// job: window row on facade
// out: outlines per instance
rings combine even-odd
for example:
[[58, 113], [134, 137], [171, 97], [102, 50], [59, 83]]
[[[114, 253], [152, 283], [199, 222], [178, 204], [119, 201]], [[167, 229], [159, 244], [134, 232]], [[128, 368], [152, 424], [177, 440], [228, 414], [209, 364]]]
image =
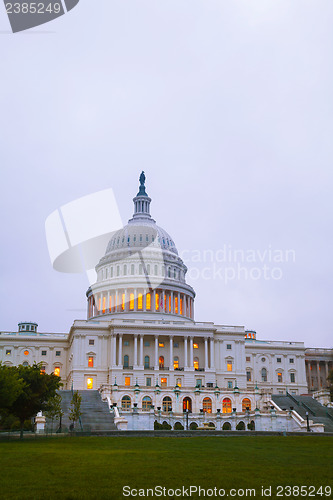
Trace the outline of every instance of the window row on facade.
[[98, 280], [101, 281], [114, 278], [127, 276], [157, 276], [171, 279], [179, 281], [185, 281], [185, 273], [177, 267], [169, 266], [165, 267], [164, 265], [161, 266], [157, 264], [119, 264], [114, 266], [106, 267], [100, 270], [98, 276]]

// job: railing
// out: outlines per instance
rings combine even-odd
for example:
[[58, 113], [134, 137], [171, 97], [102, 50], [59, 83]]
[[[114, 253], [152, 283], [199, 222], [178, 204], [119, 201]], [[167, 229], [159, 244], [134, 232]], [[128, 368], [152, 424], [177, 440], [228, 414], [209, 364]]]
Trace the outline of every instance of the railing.
[[286, 390], [286, 395], [291, 399], [292, 399], [293, 402], [299, 406], [300, 406], [300, 402], [295, 398], [287, 391]]
[[123, 365], [123, 369], [125, 369], [132, 370], [133, 368], [133, 366], [131, 366], [127, 365], [129, 366]]
[[184, 371], [184, 367], [177, 367], [179, 368], [174, 368], [175, 371]]
[[307, 405], [303, 402], [301, 402], [301, 405], [310, 413], [314, 416], [316, 416], [316, 413]]

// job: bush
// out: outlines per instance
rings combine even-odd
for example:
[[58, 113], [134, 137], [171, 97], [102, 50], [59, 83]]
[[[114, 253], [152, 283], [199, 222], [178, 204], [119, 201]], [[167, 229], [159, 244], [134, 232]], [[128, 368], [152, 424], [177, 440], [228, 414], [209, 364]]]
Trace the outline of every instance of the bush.
[[177, 430], [184, 430], [184, 427], [180, 422], [176, 422], [174, 426], [174, 429]]

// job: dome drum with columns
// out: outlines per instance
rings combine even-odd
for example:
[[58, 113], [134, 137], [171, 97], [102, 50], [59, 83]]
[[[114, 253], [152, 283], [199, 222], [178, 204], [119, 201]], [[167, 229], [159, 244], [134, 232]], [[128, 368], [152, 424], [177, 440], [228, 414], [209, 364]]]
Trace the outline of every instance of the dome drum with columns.
[[150, 214], [150, 206], [151, 200], [146, 193], [144, 171], [140, 177], [140, 191], [134, 199], [134, 214], [125, 227], [115, 233], [109, 241], [105, 255], [96, 266], [97, 282], [87, 290], [88, 306], [88, 319], [92, 319], [120, 314], [124, 315], [136, 313], [145, 315], [152, 314], [179, 316], [183, 319], [194, 320], [194, 303], [195, 293], [192, 287], [187, 284], [185, 279], [187, 268], [178, 254], [174, 241], [166, 231], [158, 226]]

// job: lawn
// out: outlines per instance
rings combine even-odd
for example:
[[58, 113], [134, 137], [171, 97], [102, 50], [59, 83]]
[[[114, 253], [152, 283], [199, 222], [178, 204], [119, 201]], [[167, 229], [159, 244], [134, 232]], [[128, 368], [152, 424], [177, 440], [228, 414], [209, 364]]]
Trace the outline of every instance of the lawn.
[[[302, 486], [333, 486], [333, 437], [274, 437], [256, 436], [222, 437], [205, 436], [189, 438], [155, 437], [88, 437], [50, 438], [0, 443], [0, 499], [34, 499], [81, 499], [124, 499], [123, 487], [127, 485], [131, 488], [153, 488], [158, 485], [173, 489], [195, 485], [204, 488], [224, 488], [228, 494], [231, 488], [256, 489], [256, 497], [262, 498], [261, 487], [273, 486], [271, 498], [275, 498], [275, 488], [279, 485]], [[178, 498], [171, 491], [163, 498]], [[238, 492], [233, 498], [241, 498], [242, 494]], [[200, 498], [195, 493], [191, 498]], [[314, 498], [329, 498], [325, 495]]]

